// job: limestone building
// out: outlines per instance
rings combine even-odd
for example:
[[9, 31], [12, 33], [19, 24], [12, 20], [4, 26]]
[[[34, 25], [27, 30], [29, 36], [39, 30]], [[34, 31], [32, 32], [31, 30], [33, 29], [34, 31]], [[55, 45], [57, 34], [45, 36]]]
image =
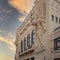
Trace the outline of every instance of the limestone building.
[[60, 60], [60, 0], [37, 0], [34, 2], [34, 6], [28, 15], [26, 19], [23, 23], [22, 26], [21, 26], [17, 29], [16, 36], [16, 51], [15, 60]]

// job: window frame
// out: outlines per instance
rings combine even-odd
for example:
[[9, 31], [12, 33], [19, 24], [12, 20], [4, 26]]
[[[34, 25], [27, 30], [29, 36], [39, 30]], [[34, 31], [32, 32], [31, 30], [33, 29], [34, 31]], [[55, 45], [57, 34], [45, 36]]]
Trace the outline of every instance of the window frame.
[[60, 50], [60, 46], [58, 46], [58, 42], [60, 42], [60, 37], [59, 37], [55, 39], [54, 42], [54, 51], [59, 50]]

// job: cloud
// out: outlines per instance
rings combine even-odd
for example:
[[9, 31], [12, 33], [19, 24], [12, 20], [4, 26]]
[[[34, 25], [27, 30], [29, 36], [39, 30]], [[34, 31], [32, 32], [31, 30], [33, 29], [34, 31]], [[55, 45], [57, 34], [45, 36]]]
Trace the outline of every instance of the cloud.
[[[2, 33], [0, 34], [0, 41], [1, 41], [7, 44], [7, 45], [6, 45], [10, 50], [12, 50], [13, 52], [15, 52], [16, 48], [15, 48], [15, 39], [14, 38], [15, 38], [14, 36], [13, 33], [7, 31], [7, 30], [0, 29], [0, 33]], [[3, 34], [2, 36], [1, 34]], [[5, 35], [4, 34], [5, 34]], [[3, 36], [4, 35], [4, 36]]]
[[30, 10], [33, 4], [33, 1], [35, 0], [9, 0], [9, 4], [16, 8], [20, 11], [21, 9], [22, 13], [24, 11], [28, 13]]
[[4, 9], [2, 11], [6, 13], [7, 13], [7, 14], [12, 12], [12, 10], [8, 10]]
[[1, 16], [0, 20], [3, 21], [3, 18]]
[[11, 32], [8, 32], [7, 36], [8, 38], [12, 38], [13, 40], [14, 36]]
[[17, 19], [21, 22], [25, 22], [24, 21], [26, 17], [24, 16], [22, 17]]
[[0, 33], [5, 32], [5, 31], [0, 29]]
[[24, 13], [22, 14], [26, 14], [26, 15], [19, 17], [18, 18], [19, 21], [22, 22], [24, 21], [27, 15], [27, 13], [29, 13], [31, 8], [32, 8], [34, 1], [35, 0], [8, 0], [9, 4], [18, 10], [18, 11]]
[[1, 33], [3, 31], [1, 30], [0, 30]]
[[0, 41], [1, 41], [5, 42], [12, 51], [15, 51], [15, 47], [14, 42], [10, 39], [8, 39], [2, 36], [0, 36]]
[[31, 8], [32, 8], [33, 2], [35, 0], [8, 0], [9, 4], [15, 8], [24, 15], [20, 17], [18, 17], [18, 19], [21, 23], [22, 22], [25, 20], [27, 12], [28, 14]]
[[4, 30], [0, 29], [1, 36], [3, 36], [8, 39], [14, 40], [15, 42], [15, 37], [13, 33], [6, 30]]

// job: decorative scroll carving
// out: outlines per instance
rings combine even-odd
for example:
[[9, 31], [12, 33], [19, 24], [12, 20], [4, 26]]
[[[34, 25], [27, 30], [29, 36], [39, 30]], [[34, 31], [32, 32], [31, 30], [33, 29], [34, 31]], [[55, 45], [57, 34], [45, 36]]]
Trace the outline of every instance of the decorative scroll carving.
[[[38, 11], [37, 13], [34, 9], [35, 13], [34, 11], [35, 17], [36, 18], [38, 19], [36, 20], [37, 19], [31, 20], [32, 25], [35, 26], [36, 30], [36, 34], [35, 32], [36, 36], [36, 40], [38, 40], [38, 43], [35, 43], [39, 45], [35, 48], [38, 48], [40, 45], [40, 49], [43, 49], [41, 50], [45, 49], [45, 48], [42, 42], [43, 38], [43, 34], [46, 30], [46, 22], [45, 17], [46, 19], [45, 15], [46, 17], [45, 13], [46, 15], [45, 11], [46, 13], [45, 8], [46, 10], [45, 6], [46, 7], [44, 0], [41, 0], [38, 6], [37, 7], [35, 6], [38, 10], [36, 11]], [[38, 4], [38, 3], [37, 2], [37, 4]]]

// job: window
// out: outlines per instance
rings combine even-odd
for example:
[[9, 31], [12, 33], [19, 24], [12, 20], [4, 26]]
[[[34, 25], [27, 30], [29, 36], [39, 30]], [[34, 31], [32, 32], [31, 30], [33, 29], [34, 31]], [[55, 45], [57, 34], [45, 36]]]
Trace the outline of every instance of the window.
[[34, 57], [31, 57], [31, 60], [35, 60]]
[[56, 17], [56, 22], [58, 22], [58, 17]]
[[28, 34], [27, 39], [27, 44], [29, 50], [30, 48], [30, 34]]
[[60, 37], [59, 37], [55, 39], [54, 42], [54, 50], [57, 51], [55, 50], [60, 50]]
[[54, 21], [54, 16], [52, 14], [52, 21]]
[[21, 52], [23, 52], [23, 41], [21, 41]]
[[35, 36], [35, 31], [33, 29], [31, 37], [32, 35], [31, 39], [32, 37], [32, 44], [34, 44]]
[[27, 50], [26, 45], [26, 38], [24, 38], [24, 51], [26, 51]]

